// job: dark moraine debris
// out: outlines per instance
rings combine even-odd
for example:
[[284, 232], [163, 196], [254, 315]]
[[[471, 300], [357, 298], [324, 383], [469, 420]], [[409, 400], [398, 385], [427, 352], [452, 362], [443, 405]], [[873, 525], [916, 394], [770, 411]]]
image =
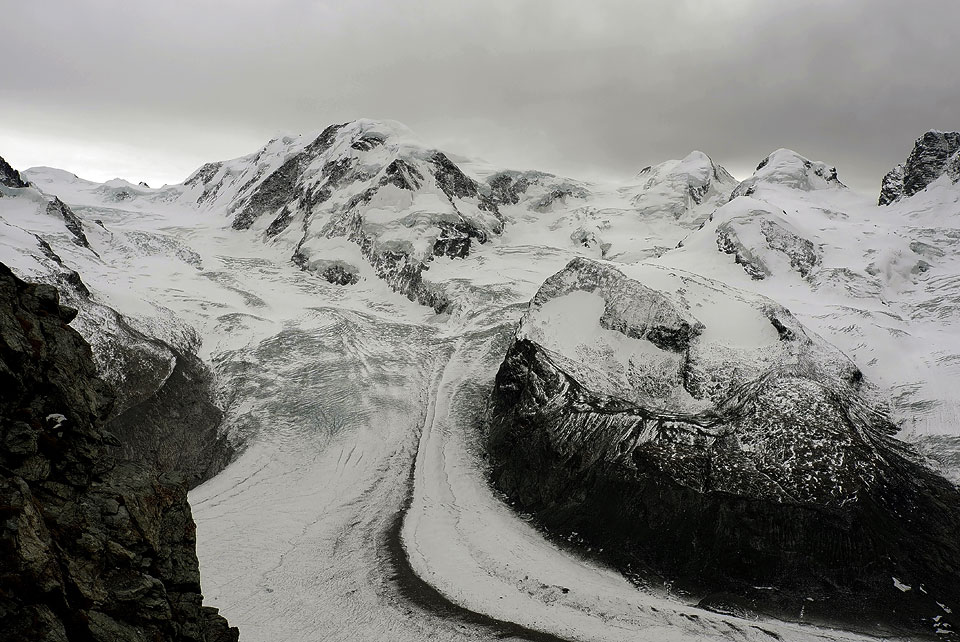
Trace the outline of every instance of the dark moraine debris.
[[77, 311], [61, 305], [56, 287], [23, 283], [6, 266], [0, 265], [0, 558], [0, 641], [93, 641], [138, 640], [189, 642], [235, 642], [239, 635], [214, 608], [203, 605], [195, 546], [195, 528], [182, 479], [167, 475], [157, 477], [140, 466], [114, 457], [108, 446], [116, 440], [101, 427], [112, 406], [115, 392], [96, 373], [89, 345], [67, 324]]
[[806, 330], [787, 310], [769, 300], [699, 277], [652, 266], [635, 269], [636, 280], [600, 263], [578, 259], [546, 281], [531, 303], [496, 377], [488, 412], [488, 443], [492, 481], [519, 509], [533, 514], [546, 529], [559, 535], [575, 532], [615, 563], [686, 591], [707, 608], [732, 612], [760, 612], [803, 621], [826, 621], [874, 631], [913, 634], [955, 630], [960, 622], [960, 489], [923, 465], [914, 451], [891, 436], [896, 430], [858, 368], [836, 349]]

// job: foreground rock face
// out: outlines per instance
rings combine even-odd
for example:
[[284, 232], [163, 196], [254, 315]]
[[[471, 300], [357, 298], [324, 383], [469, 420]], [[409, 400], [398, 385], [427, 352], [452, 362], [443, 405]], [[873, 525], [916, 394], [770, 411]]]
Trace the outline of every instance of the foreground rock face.
[[944, 132], [931, 130], [916, 140], [914, 148], [904, 164], [897, 165], [883, 179], [879, 201], [879, 205], [887, 205], [900, 199], [912, 196], [943, 175], [947, 174], [954, 183], [960, 180], [960, 132]]
[[756, 610], [805, 621], [820, 618], [930, 632], [955, 628], [960, 598], [960, 491], [921, 465], [905, 445], [889, 437], [895, 431], [856, 366], [832, 346], [806, 331], [786, 309], [759, 296], [743, 293], [707, 279], [654, 266], [634, 268], [636, 281], [609, 267], [579, 258], [546, 281], [530, 305], [497, 376], [488, 419], [493, 484], [557, 534], [576, 533], [620, 565], [693, 593], [705, 607], [721, 610]]
[[6, 266], [0, 265], [0, 536], [0, 640], [170, 640], [219, 642], [238, 639], [238, 634], [212, 607], [203, 607], [195, 545], [195, 529], [182, 480], [170, 476], [155, 478], [138, 465], [121, 462], [109, 454], [109, 445], [116, 439], [100, 427], [114, 401], [112, 388], [96, 376], [89, 346], [68, 324], [77, 310], [61, 305], [57, 291], [53, 286], [28, 284], [16, 278]]

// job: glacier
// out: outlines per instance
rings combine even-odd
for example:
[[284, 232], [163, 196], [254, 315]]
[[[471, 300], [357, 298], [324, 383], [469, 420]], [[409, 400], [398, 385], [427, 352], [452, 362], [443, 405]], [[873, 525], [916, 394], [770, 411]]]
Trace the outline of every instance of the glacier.
[[[877, 631], [847, 631], [822, 622], [704, 610], [684, 592], [625, 576], [579, 545], [575, 534], [560, 542], [488, 483], [490, 465], [481, 430], [495, 376], [523, 317], [544, 282], [578, 257], [638, 274], [676, 273], [695, 284], [707, 278], [777, 303], [813, 334], [837, 348], [873, 385], [896, 423], [898, 435], [926, 456], [926, 464], [954, 483], [960, 482], [960, 335], [956, 328], [960, 303], [960, 189], [948, 169], [884, 206], [843, 186], [834, 167], [778, 149], [746, 180], [738, 181], [702, 151], [646, 169], [622, 185], [496, 167], [428, 148], [399, 123], [358, 120], [310, 134], [276, 139], [249, 156], [205, 165], [181, 184], [152, 188], [119, 180], [95, 184], [58, 169], [34, 168], [0, 184], [0, 259], [21, 277], [52, 283], [75, 295], [68, 300], [102, 370], [121, 373], [110, 346], [128, 337], [104, 331], [114, 310], [140, 334], [195, 353], [213, 373], [223, 435], [237, 452], [231, 464], [191, 491], [204, 595], [248, 640], [384, 639], [681, 640], [870, 640]], [[581, 340], [587, 350], [631, 356], [592, 323], [597, 301], [573, 297], [534, 333], [560, 351]], [[728, 322], [723, 341], [762, 345], [776, 338], [725, 308], [713, 315]], [[662, 402], [688, 408], [697, 401], [677, 397]], [[930, 623], [930, 633], [948, 633], [946, 624]], [[626, 388], [631, 382], [604, 380], [603, 385]], [[172, 368], [151, 375], [162, 381]], [[585, 364], [595, 356], [573, 354]]]

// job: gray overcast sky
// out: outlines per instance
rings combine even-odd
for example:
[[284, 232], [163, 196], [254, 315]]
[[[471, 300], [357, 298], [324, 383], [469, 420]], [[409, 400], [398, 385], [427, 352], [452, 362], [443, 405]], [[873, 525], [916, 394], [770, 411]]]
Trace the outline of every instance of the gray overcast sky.
[[393, 119], [407, 124], [426, 142], [451, 152], [480, 157], [501, 166], [542, 169], [579, 177], [628, 177], [644, 166], [701, 149], [742, 177], [769, 152], [781, 146], [838, 166], [841, 179], [860, 191], [876, 193], [884, 171], [905, 158], [916, 138], [929, 128], [960, 129], [960, 3], [956, 0], [594, 0], [417, 0], [134, 1], [86, 0], [4, 0], [0, 5], [0, 55], [5, 64], [0, 91], [0, 154], [18, 169], [40, 164], [57, 166], [99, 181], [117, 176], [156, 184], [181, 181], [202, 162], [247, 154], [278, 134], [306, 132], [358, 117]]

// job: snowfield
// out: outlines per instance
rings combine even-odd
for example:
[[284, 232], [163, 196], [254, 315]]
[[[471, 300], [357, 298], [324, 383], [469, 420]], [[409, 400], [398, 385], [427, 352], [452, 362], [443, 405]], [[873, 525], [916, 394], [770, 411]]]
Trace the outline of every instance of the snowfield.
[[[615, 358], [628, 373], [631, 361], [656, 362], [669, 371], [676, 356], [599, 326], [604, 301], [580, 291], [527, 309], [543, 282], [577, 256], [608, 262], [638, 281], [698, 305], [691, 314], [712, 320], [703, 344], [734, 345], [761, 352], [778, 340], [772, 325], [710, 294], [709, 278], [773, 299], [855, 362], [889, 404], [906, 440], [915, 442], [945, 476], [960, 483], [960, 187], [944, 175], [925, 190], [884, 207], [843, 187], [832, 168], [780, 149], [742, 184], [701, 152], [645, 170], [629, 185], [592, 184], [535, 172], [505, 171], [456, 158], [454, 172], [398, 125], [359, 121], [334, 132], [326, 150], [309, 148], [322, 134], [278, 139], [251, 156], [201, 167], [185, 184], [152, 189], [117, 180], [99, 185], [47, 167], [23, 172], [33, 188], [0, 187], [0, 259], [24, 278], [63, 284], [74, 269], [91, 293], [75, 325], [92, 343], [102, 368], [110, 363], [98, 340], [104, 306], [120, 312], [140, 329], [177, 345], [193, 343], [216, 374], [226, 430], [244, 449], [236, 462], [191, 492], [204, 593], [248, 642], [336, 640], [854, 640], [870, 638], [805, 623], [740, 618], [696, 609], [683, 595], [645, 588], [547, 538], [488, 486], [479, 428], [496, 371], [517, 328], [570, 362]], [[86, 248], [47, 205], [56, 195], [81, 222]], [[344, 285], [329, 280], [336, 264], [356, 280]], [[292, 168], [295, 178], [263, 188], [277, 172]], [[677, 397], [662, 403], [690, 410], [696, 400]], [[603, 382], [603, 388], [628, 388], [627, 379]], [[39, 237], [60, 260], [44, 253]]]

